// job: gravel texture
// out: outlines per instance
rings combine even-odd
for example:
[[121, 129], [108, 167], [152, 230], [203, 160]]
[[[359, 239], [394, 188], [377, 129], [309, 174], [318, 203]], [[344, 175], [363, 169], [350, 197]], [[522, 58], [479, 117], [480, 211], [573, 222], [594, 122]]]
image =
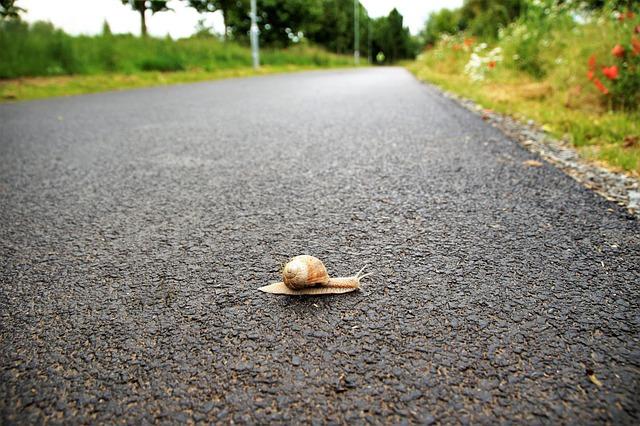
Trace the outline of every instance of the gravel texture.
[[[370, 68], [242, 79], [0, 105], [0, 423], [181, 423], [185, 422], [256, 423], [542, 423], [638, 423], [640, 414], [640, 289], [640, 225], [626, 210], [600, 197], [503, 135], [500, 131], [399, 68]], [[278, 279], [279, 266], [291, 256], [306, 253], [321, 257], [332, 275], [351, 275], [368, 263], [375, 275], [366, 279], [364, 291], [335, 296], [294, 298], [264, 294], [256, 288]]]

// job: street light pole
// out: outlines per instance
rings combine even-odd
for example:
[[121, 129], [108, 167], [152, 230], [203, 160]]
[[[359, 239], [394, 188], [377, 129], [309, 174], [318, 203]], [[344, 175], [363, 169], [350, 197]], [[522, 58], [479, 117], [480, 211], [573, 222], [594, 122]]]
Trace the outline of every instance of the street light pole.
[[257, 9], [256, 0], [251, 0], [251, 12], [250, 14], [251, 18], [250, 37], [252, 54], [253, 68], [257, 70], [260, 66], [258, 37], [259, 32], [257, 24]]
[[368, 23], [368, 33], [367, 31], [368, 37], [368, 63], [370, 64], [374, 63], [372, 61], [372, 33], [371, 35], [372, 28], [371, 23], [371, 19], [368, 15], [367, 19]]
[[359, 51], [359, 0], [354, 0], [354, 61], [355, 65], [359, 65], [360, 52]]

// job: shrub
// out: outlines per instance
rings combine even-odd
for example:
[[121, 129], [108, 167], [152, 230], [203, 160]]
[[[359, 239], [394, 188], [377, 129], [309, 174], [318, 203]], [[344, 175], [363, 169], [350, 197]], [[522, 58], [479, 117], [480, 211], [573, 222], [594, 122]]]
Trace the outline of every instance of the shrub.
[[640, 101], [640, 21], [635, 13], [630, 10], [625, 12], [619, 12], [613, 15], [618, 21], [616, 27], [617, 31], [612, 34], [610, 55], [599, 60], [594, 53], [589, 59], [586, 76], [602, 94], [604, 100], [609, 102], [612, 107], [618, 109], [637, 109]]

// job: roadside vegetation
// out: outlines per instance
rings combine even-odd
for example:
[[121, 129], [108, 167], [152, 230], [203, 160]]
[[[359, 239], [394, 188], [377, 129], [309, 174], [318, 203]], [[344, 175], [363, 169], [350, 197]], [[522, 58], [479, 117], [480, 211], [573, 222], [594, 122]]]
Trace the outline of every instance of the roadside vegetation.
[[233, 42], [224, 42], [211, 35], [201, 34], [191, 38], [174, 41], [169, 38], [135, 37], [131, 35], [112, 35], [107, 26], [102, 35], [73, 37], [47, 23], [39, 22], [30, 26], [25, 23], [15, 20], [0, 23], [0, 97], [5, 100], [42, 98], [46, 97], [97, 92], [107, 90], [199, 81], [211, 79], [330, 67], [351, 66], [353, 62], [351, 57], [329, 53], [321, 48], [299, 45], [283, 49], [262, 49], [261, 54], [262, 69], [255, 71], [251, 68], [251, 53], [249, 48]]
[[461, 9], [440, 12], [431, 16], [422, 35], [426, 48], [416, 61], [407, 65], [418, 77], [477, 102], [486, 108], [524, 120], [534, 119], [548, 132], [573, 144], [585, 158], [634, 175], [640, 175], [640, 24], [638, 3], [625, 1], [581, 2], [542, 0], [484, 1], [468, 0]]
[[[254, 71], [249, 46], [249, 1], [192, 0], [154, 1], [130, 0], [112, 0], [139, 13], [140, 19], [140, 37], [129, 34], [113, 34], [106, 21], [100, 36], [72, 36], [46, 22], [25, 23], [20, 20], [25, 10], [17, 5], [15, 0], [0, 0], [0, 100], [19, 100], [95, 92], [123, 88], [128, 88], [308, 69], [353, 66], [354, 26], [354, 3], [341, 0], [265, 0], [260, 2], [259, 17], [261, 69]], [[385, 17], [371, 19], [361, 4], [357, 10], [360, 26], [359, 47], [363, 64], [369, 62], [384, 64], [415, 57], [419, 46], [403, 24], [403, 16], [395, 8]], [[220, 11], [224, 19], [224, 34], [216, 34], [201, 21], [193, 37], [178, 40], [150, 37], [147, 33], [147, 24], [155, 14], [168, 12], [179, 1], [185, 2], [203, 15]]]

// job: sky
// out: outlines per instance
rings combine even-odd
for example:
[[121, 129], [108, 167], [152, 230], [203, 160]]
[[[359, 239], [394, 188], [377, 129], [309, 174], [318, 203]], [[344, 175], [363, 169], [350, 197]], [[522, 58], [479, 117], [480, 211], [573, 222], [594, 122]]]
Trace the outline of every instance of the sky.
[[[48, 21], [71, 34], [96, 34], [101, 32], [105, 19], [114, 33], [140, 33], [140, 22], [138, 14], [122, 4], [120, 0], [18, 0], [15, 4], [28, 10], [23, 16], [28, 23], [40, 20]], [[361, 0], [371, 17], [386, 16], [392, 8], [396, 7], [404, 17], [405, 26], [409, 26], [412, 33], [417, 34], [423, 27], [424, 23], [430, 12], [445, 8], [454, 8], [462, 5], [462, 0]], [[168, 34], [174, 39], [191, 36], [199, 19], [204, 18], [192, 9], [187, 7], [183, 1], [171, 0], [168, 5], [175, 11], [159, 13], [147, 20], [148, 31], [152, 35], [162, 37]], [[208, 15], [205, 21], [207, 26], [212, 26], [216, 32], [223, 32], [223, 23], [221, 15], [217, 12]]]

